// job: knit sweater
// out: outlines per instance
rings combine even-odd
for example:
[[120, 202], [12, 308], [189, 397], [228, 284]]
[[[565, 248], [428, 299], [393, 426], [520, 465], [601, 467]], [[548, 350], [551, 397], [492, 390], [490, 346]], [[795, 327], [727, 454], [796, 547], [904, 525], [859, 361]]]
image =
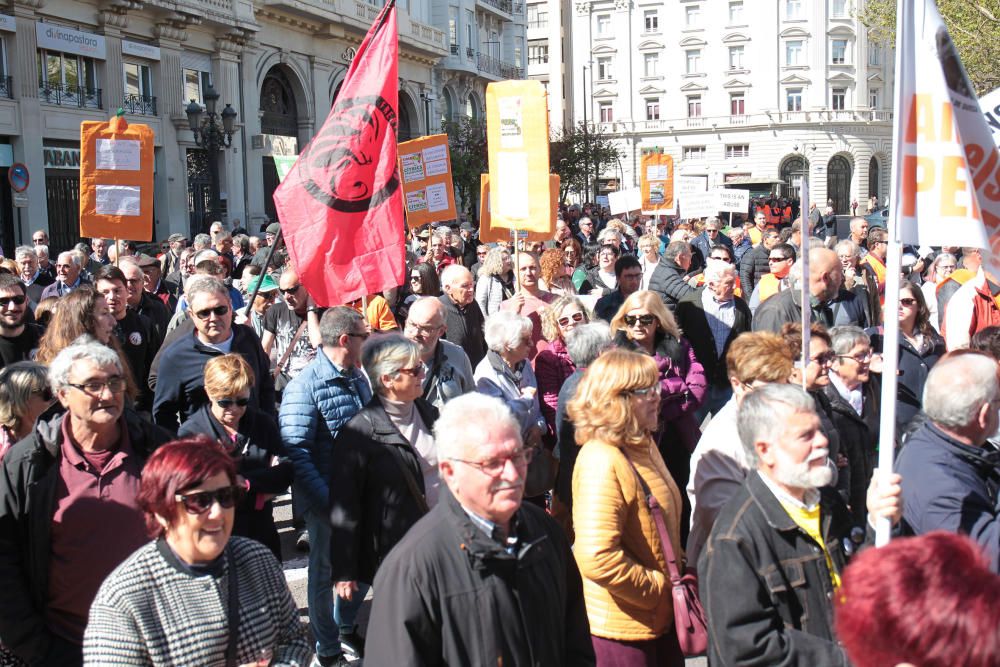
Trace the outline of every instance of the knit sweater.
[[[111, 573], [102, 585], [92, 605], [84, 640], [84, 664], [97, 666], [224, 665], [228, 638], [228, 564], [225, 559], [217, 574], [194, 575], [182, 565], [162, 539], [142, 547]], [[236, 664], [256, 663], [261, 650], [269, 649], [273, 652], [270, 666], [304, 667], [310, 663], [312, 653], [279, 564], [266, 548], [251, 539], [231, 537], [227, 546], [237, 571], [238, 611]]]

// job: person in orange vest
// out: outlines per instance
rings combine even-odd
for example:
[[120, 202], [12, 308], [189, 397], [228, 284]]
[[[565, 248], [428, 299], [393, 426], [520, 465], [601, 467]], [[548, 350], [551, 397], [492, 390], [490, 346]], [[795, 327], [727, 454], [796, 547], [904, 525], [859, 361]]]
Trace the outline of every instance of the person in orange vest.
[[399, 326], [386, 299], [379, 292], [368, 296], [366, 301], [360, 298], [346, 305], [364, 315], [371, 331], [376, 332], [398, 329]]
[[883, 228], [877, 227], [870, 230], [867, 237], [868, 247], [868, 254], [861, 260], [860, 265], [862, 271], [873, 276], [877, 280], [880, 306], [884, 307], [886, 276], [886, 259], [888, 247], [888, 232]]
[[790, 284], [788, 276], [796, 260], [796, 249], [789, 243], [780, 243], [771, 248], [768, 258], [770, 273], [763, 275], [754, 290], [748, 303], [753, 311], [762, 303], [779, 292], [789, 288]]

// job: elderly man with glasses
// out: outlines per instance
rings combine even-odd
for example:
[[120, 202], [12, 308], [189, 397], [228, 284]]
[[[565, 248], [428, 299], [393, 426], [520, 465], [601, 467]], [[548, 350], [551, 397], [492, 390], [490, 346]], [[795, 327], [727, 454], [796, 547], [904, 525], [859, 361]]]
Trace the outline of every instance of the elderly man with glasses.
[[40, 415], [31, 434], [12, 448], [4, 457], [4, 474], [0, 476], [0, 584], [5, 592], [0, 598], [0, 642], [29, 665], [73, 666], [82, 664], [82, 642], [91, 603], [103, 579], [130, 554], [148, 541], [143, 514], [136, 501], [143, 464], [154, 449], [169, 439], [169, 433], [141, 419], [125, 405], [126, 382], [120, 358], [113, 350], [95, 342], [77, 342], [63, 349], [51, 362], [48, 379], [57, 402]]
[[543, 509], [521, 502], [532, 450], [523, 448], [518, 424], [500, 399], [473, 393], [455, 399], [444, 407], [434, 429], [438, 467], [443, 484], [438, 504], [412, 527], [380, 566], [375, 582], [375, 596], [366, 638], [366, 662], [375, 665], [435, 664], [464, 665], [490, 664], [593, 665], [595, 661], [582, 594], [582, 581], [565, 535]]
[[423, 382], [423, 398], [439, 409], [450, 399], [475, 390], [472, 365], [465, 351], [458, 345], [442, 338], [446, 330], [444, 305], [436, 298], [428, 296], [417, 299], [409, 308], [403, 334], [420, 347], [420, 359], [428, 367]]
[[153, 404], [153, 417], [156, 423], [173, 431], [208, 400], [204, 389], [203, 374], [204, 365], [210, 358], [231, 352], [240, 354], [252, 367], [256, 380], [251, 396], [251, 405], [273, 416], [275, 409], [275, 391], [269, 361], [256, 335], [249, 326], [233, 323], [233, 310], [227, 287], [218, 278], [198, 275], [189, 280], [186, 292], [194, 331], [180, 336], [172, 342], [168, 342], [159, 359]]

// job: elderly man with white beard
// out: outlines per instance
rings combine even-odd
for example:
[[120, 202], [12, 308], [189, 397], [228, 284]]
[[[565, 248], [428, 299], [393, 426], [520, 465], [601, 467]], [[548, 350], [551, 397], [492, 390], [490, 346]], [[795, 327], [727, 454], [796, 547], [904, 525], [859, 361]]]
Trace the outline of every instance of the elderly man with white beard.
[[[709, 658], [711, 665], [782, 665], [848, 666], [845, 650], [835, 641], [833, 626], [833, 600], [840, 586], [842, 570], [857, 548], [874, 537], [873, 523], [866, 529], [853, 525], [851, 514], [838, 493], [828, 486], [832, 479], [826, 439], [821, 430], [813, 399], [798, 386], [771, 383], [745, 394], [738, 413], [738, 432], [746, 453], [756, 470], [721, 511], [699, 560], [701, 596], [709, 623]], [[867, 495], [869, 523], [882, 516], [897, 522], [901, 514], [900, 477], [893, 474], [872, 482]]]

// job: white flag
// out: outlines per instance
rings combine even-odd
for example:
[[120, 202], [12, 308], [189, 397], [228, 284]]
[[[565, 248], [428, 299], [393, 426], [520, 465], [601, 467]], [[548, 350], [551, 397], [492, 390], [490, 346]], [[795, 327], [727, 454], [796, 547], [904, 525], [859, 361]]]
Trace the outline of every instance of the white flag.
[[994, 257], [1000, 256], [1000, 156], [963, 66], [933, 0], [916, 0], [896, 39], [901, 64], [899, 117], [894, 156], [897, 190], [893, 204], [894, 216], [901, 226], [901, 241], [914, 245], [940, 245], [991, 248]]

